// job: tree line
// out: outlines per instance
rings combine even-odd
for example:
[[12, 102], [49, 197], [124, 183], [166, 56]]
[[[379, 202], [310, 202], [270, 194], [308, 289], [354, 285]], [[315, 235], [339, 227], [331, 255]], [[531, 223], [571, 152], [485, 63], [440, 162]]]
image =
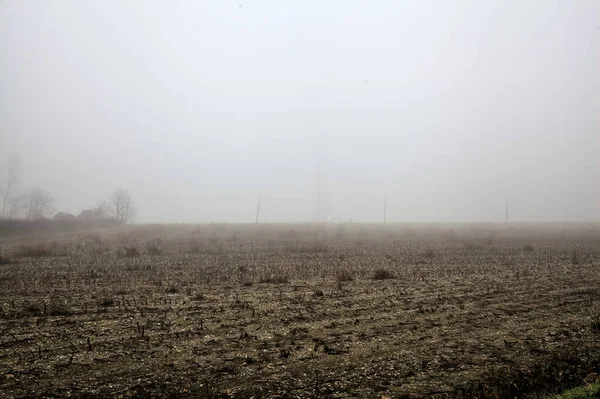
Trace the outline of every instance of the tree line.
[[[22, 182], [21, 177], [20, 161], [18, 156], [13, 154], [6, 164], [6, 179], [0, 188], [0, 193], [2, 204], [0, 220], [36, 220], [45, 219], [52, 216], [55, 211], [55, 198], [45, 189], [37, 185], [25, 189], [21, 189]], [[137, 213], [137, 208], [128, 191], [118, 188], [108, 198], [93, 208], [94, 217], [118, 220], [124, 223], [132, 223]]]

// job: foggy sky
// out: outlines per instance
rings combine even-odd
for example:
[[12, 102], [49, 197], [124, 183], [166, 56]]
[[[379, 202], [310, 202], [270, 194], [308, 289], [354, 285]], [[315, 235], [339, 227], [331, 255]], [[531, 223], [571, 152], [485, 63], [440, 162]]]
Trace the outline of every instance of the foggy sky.
[[5, 0], [0, 2], [0, 161], [4, 165], [11, 152], [21, 155], [23, 189], [39, 183], [56, 197], [56, 210], [76, 213], [105, 199], [117, 187], [127, 188], [139, 207], [138, 222], [253, 222], [258, 194], [263, 193], [262, 221], [310, 221], [314, 217], [319, 153], [326, 152], [320, 180], [327, 179], [330, 215], [341, 220], [381, 221], [384, 195], [388, 204], [388, 222], [503, 221], [504, 197], [508, 195], [511, 221], [600, 221], [600, 2], [595, 0], [455, 1], [305, 1]]

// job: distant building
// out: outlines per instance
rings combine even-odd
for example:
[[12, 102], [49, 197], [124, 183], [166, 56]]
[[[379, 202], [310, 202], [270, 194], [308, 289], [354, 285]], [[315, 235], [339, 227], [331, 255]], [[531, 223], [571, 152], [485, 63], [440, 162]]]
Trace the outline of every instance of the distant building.
[[103, 216], [101, 210], [84, 209], [81, 212], [77, 217], [77, 219], [82, 220], [98, 220], [103, 219]]
[[53, 220], [62, 221], [71, 221], [76, 219], [77, 218], [73, 215], [69, 213], [63, 212], [58, 212], [53, 218]]

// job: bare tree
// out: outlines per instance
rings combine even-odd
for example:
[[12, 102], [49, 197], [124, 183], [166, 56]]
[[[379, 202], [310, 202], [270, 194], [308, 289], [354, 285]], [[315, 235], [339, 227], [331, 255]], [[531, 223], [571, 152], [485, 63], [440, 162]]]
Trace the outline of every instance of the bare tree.
[[112, 194], [108, 201], [106, 209], [108, 215], [122, 222], [127, 223], [133, 222], [136, 212], [136, 207], [128, 192], [122, 189], [117, 189]]
[[27, 213], [27, 219], [32, 220], [41, 219], [45, 217], [53, 212], [54, 199], [46, 190], [36, 186], [31, 189], [27, 195], [26, 205]]
[[101, 218], [104, 218], [109, 216], [109, 209], [108, 205], [106, 201], [102, 201], [102, 202], [96, 205], [93, 209], [94, 214]]
[[28, 205], [28, 195], [20, 195], [12, 196], [8, 201], [6, 215], [6, 219], [19, 219], [26, 216], [25, 212], [27, 211]]
[[10, 158], [7, 165], [7, 170], [8, 172], [6, 184], [3, 190], [1, 190], [3, 202], [2, 207], [2, 220], [7, 216], [6, 209], [8, 204], [10, 208], [11, 199], [14, 194], [14, 190], [20, 182], [20, 174], [19, 159], [17, 155], [13, 154]]

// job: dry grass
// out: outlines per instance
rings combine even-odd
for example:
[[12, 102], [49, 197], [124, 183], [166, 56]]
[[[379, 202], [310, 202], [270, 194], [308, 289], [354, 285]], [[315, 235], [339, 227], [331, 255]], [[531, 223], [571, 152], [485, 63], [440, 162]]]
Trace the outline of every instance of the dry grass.
[[18, 257], [50, 257], [55, 255], [55, 253], [52, 246], [47, 242], [39, 241], [41, 242], [36, 242], [26, 243], [19, 246], [17, 250], [15, 255]]

